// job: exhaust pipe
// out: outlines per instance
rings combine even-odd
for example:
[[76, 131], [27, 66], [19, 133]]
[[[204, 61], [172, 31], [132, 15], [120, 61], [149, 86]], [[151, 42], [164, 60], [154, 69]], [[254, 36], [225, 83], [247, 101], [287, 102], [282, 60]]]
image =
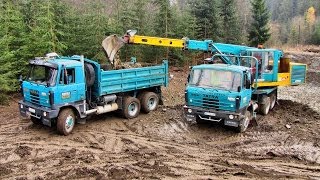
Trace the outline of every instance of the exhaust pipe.
[[118, 104], [116, 103], [110, 103], [112, 104], [108, 104], [103, 106], [99, 106], [96, 108], [97, 110], [96, 114], [103, 114], [109, 112], [114, 111], [118, 109]]
[[114, 111], [118, 109], [118, 104], [116, 103], [110, 103], [112, 104], [108, 104], [103, 106], [97, 106], [96, 109], [89, 110], [85, 112], [87, 116], [88, 115], [93, 114], [93, 113], [98, 114], [96, 115], [103, 114], [109, 112]]

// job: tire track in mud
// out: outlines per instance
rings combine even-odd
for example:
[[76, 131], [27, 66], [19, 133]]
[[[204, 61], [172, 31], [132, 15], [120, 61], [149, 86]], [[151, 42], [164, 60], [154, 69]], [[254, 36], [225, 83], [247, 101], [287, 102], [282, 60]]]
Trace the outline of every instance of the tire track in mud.
[[[313, 140], [311, 132], [301, 137], [302, 130], [294, 129], [288, 130], [281, 128], [269, 128], [269, 121], [274, 120], [281, 121], [273, 116], [263, 117], [259, 126], [250, 128], [245, 134], [235, 134], [232, 130], [211, 123], [202, 125], [188, 123], [183, 119], [181, 106], [175, 107], [163, 107], [158, 110], [147, 115], [142, 114], [136, 119], [126, 120], [113, 116], [98, 116], [84, 125], [78, 125], [72, 134], [66, 137], [58, 135], [54, 129], [42, 126], [32, 125], [28, 120], [20, 120], [17, 116], [4, 123], [0, 122], [0, 178], [3, 179], [16, 177], [33, 179], [38, 177], [47, 179], [68, 178], [85, 178], [89, 177], [130, 179], [143, 177], [148, 179], [155, 178], [182, 178], [201, 179], [213, 177], [222, 178], [319, 178], [319, 148]], [[305, 125], [299, 123], [299, 128]]]

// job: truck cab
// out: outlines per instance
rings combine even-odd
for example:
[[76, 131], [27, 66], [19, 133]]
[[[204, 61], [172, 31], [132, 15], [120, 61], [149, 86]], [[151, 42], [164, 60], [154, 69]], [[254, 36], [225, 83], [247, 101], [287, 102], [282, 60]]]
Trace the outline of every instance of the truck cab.
[[22, 83], [21, 88], [22, 86], [23, 99], [19, 103], [20, 111], [23, 116], [30, 117], [33, 122], [40, 123], [50, 126], [54, 123], [53, 121], [58, 115], [61, 108], [72, 107], [76, 109], [84, 106], [83, 102], [86, 98], [86, 86], [85, 77], [83, 71], [83, 65], [80, 61], [67, 59], [52, 59], [50, 60], [37, 59], [29, 61], [30, 68], [29, 73], [25, 80]]
[[204, 64], [202, 65], [194, 66], [191, 71], [185, 93], [186, 103], [184, 107], [187, 120], [191, 121], [195, 120], [199, 123], [205, 121], [222, 122], [227, 126], [232, 126], [238, 128], [238, 130], [242, 132], [246, 130], [249, 124], [250, 119], [253, 114], [253, 104], [251, 101], [252, 90], [251, 85], [251, 74], [250, 69], [242, 66], [223, 64]]

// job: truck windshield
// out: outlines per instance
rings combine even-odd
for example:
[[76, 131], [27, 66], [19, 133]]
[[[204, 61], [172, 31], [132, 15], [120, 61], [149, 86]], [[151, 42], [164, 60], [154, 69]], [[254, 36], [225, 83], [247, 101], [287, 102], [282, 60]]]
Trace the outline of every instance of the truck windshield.
[[197, 70], [193, 70], [189, 84], [190, 85], [201, 87], [206, 87], [225, 90], [232, 91], [237, 91], [239, 86], [241, 86], [241, 74], [239, 73], [228, 71], [222, 71], [210, 69], [195, 69]]
[[57, 74], [57, 70], [53, 68], [45, 66], [33, 65], [32, 65], [29, 72], [29, 75], [26, 80], [30, 82], [35, 82], [33, 83], [41, 84], [49, 86], [54, 86], [55, 84]]

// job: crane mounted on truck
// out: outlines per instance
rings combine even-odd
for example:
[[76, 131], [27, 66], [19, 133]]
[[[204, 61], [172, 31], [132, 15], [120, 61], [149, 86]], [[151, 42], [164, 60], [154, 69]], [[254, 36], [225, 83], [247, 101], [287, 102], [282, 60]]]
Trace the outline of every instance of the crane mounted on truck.
[[[306, 64], [296, 63], [291, 62], [290, 58], [284, 56], [282, 50], [272, 49], [262, 49], [251, 47], [231, 44], [215, 43], [211, 40], [197, 41], [199, 40], [189, 40], [188, 38], [178, 39], [144, 36], [135, 35], [136, 31], [129, 31], [122, 37], [112, 36], [105, 40], [108, 41], [118, 42], [106, 48], [111, 49], [113, 53], [117, 52], [124, 44], [138, 44], [179, 48], [186, 50], [198, 50], [211, 53], [213, 57], [208, 60], [208, 64], [194, 66], [191, 70], [185, 92], [185, 115], [188, 120], [195, 120], [199, 123], [206, 121], [223, 122], [224, 125], [236, 127], [239, 132], [244, 132], [247, 128], [252, 118], [254, 118], [257, 111], [266, 116], [270, 110], [274, 108], [277, 98], [277, 88], [280, 86], [291, 86], [305, 83], [307, 69]], [[218, 58], [223, 64], [213, 64]]]

